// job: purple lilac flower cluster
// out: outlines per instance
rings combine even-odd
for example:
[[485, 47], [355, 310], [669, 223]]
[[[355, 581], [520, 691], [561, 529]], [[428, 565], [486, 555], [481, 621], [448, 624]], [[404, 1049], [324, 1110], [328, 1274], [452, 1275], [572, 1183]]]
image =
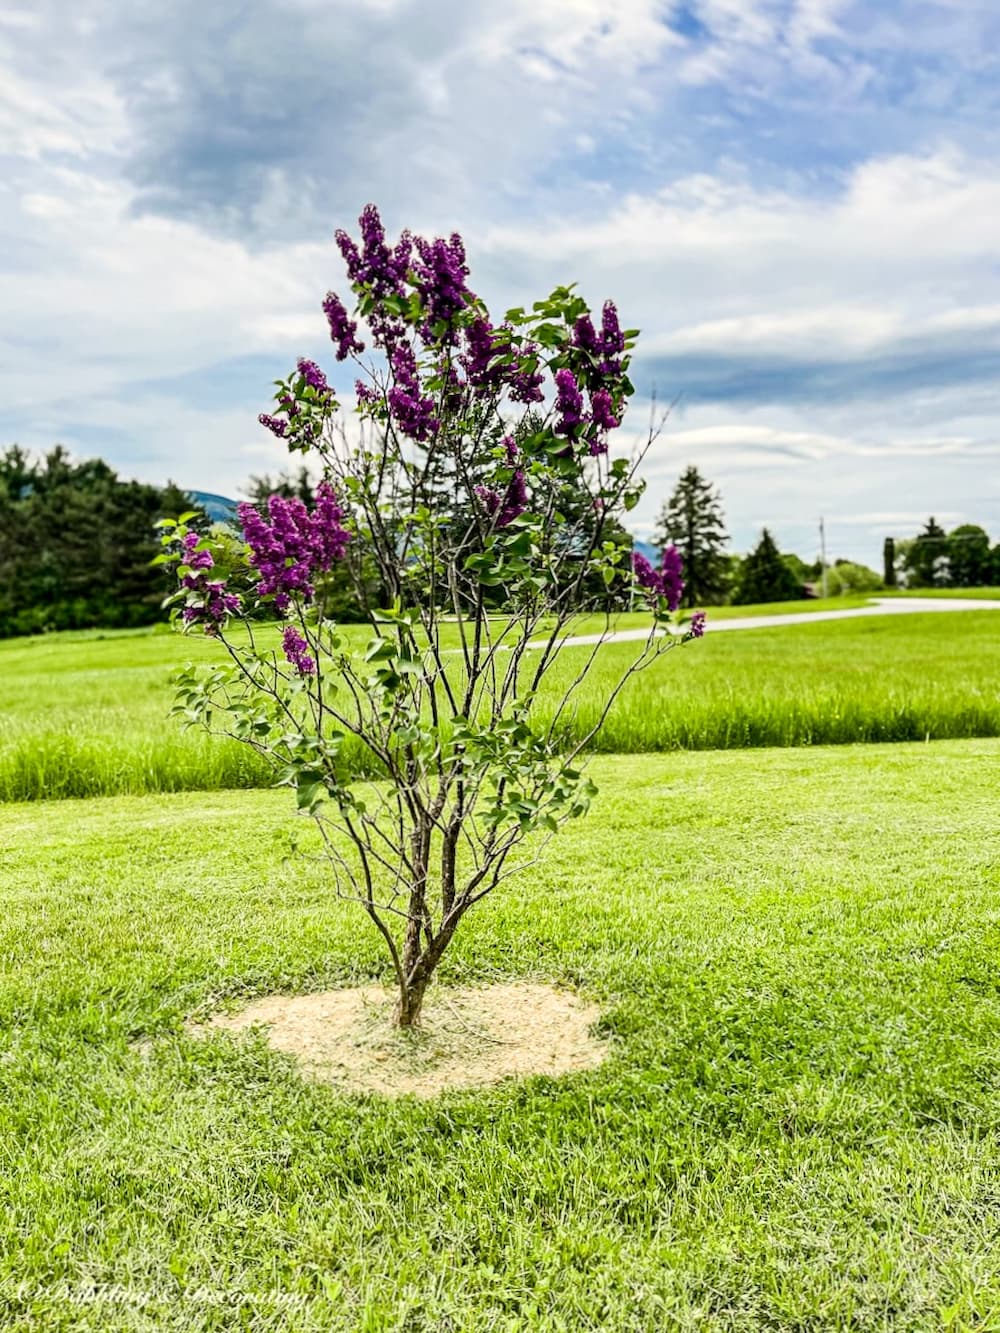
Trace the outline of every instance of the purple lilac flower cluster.
[[434, 399], [422, 395], [415, 355], [409, 343], [402, 343], [393, 351], [390, 361], [395, 381], [387, 396], [388, 405], [393, 419], [400, 430], [414, 440], [424, 442], [438, 434], [440, 423], [434, 413]]
[[583, 397], [573, 373], [570, 369], [559, 369], [555, 375], [557, 394], [555, 406], [558, 418], [555, 428], [556, 435], [570, 436], [585, 420], [583, 405]]
[[483, 484], [477, 484], [474, 488], [475, 494], [482, 504], [488, 515], [492, 516], [496, 514], [500, 508], [502, 497], [501, 491], [494, 487], [490, 487]]
[[528, 494], [524, 471], [518, 467], [514, 472], [504, 491], [478, 484], [475, 488], [476, 494], [488, 514], [493, 517], [497, 528], [506, 527], [526, 510], [528, 503]]
[[[454, 337], [453, 320], [474, 298], [465, 281], [468, 275], [464, 245], [460, 236], [456, 232], [447, 240], [440, 238], [430, 241], [420, 237], [413, 239], [419, 258], [414, 267], [415, 284], [420, 295], [425, 318], [421, 333], [425, 341], [442, 341], [450, 344]], [[439, 336], [434, 331], [435, 325], [446, 326]]]
[[334, 236], [345, 262], [350, 280], [369, 288], [376, 298], [401, 294], [411, 265], [413, 242], [410, 232], [404, 231], [395, 247], [390, 247], [386, 241], [384, 227], [377, 207], [369, 203], [363, 210], [359, 220], [362, 242], [361, 251], [346, 231], [338, 229]]
[[296, 420], [300, 415], [300, 409], [294, 398], [287, 393], [282, 393], [278, 399], [279, 406], [286, 413], [286, 417], [278, 417], [265, 413], [259, 414], [258, 421], [268, 429], [277, 437], [283, 439], [289, 438], [289, 432], [297, 432], [299, 428], [296, 424]]
[[706, 613], [702, 611], [694, 613], [689, 624], [687, 633], [692, 638], [699, 638], [704, 636], [706, 624]]
[[309, 644], [294, 626], [289, 625], [283, 631], [282, 642], [283, 650], [287, 660], [293, 666], [300, 676], [315, 675], [316, 667], [315, 661], [308, 651]]
[[281, 385], [277, 397], [278, 406], [285, 415], [277, 416], [266, 413], [260, 413], [257, 420], [278, 438], [286, 440], [291, 448], [306, 449], [320, 437], [324, 421], [335, 406], [334, 392], [321, 368], [315, 362], [301, 357], [297, 363], [297, 375]]
[[500, 341], [495, 335], [494, 327], [488, 319], [484, 317], [473, 321], [465, 330], [466, 350], [459, 360], [466, 372], [469, 383], [480, 396], [496, 388], [502, 378], [503, 368], [494, 358]]
[[293, 593], [310, 600], [314, 594], [313, 578], [317, 572], [329, 570], [335, 561], [343, 557], [350, 537], [343, 525], [343, 513], [334, 493], [327, 482], [322, 482], [317, 489], [315, 508], [311, 514], [300, 499], [272, 495], [268, 501], [268, 521], [252, 504], [239, 504], [238, 514], [250, 552], [250, 564], [259, 572], [257, 591], [260, 596], [272, 596], [279, 611], [286, 611]]
[[601, 388], [591, 394], [591, 420], [601, 431], [609, 431], [616, 428], [620, 423], [619, 419], [614, 413], [611, 395], [607, 389]]
[[598, 333], [589, 314], [580, 315], [574, 324], [573, 344], [579, 350], [588, 354], [594, 364], [593, 368], [600, 377], [620, 375], [622, 369], [620, 357], [625, 348], [625, 337], [620, 327], [617, 309], [614, 303], [609, 300], [603, 305], [601, 331]]
[[662, 551], [660, 576], [663, 595], [666, 599], [671, 610], [675, 610], [679, 606], [685, 585], [683, 575], [683, 563], [680, 553], [673, 544], [666, 546]]
[[587, 314], [582, 314], [575, 320], [573, 342], [576, 347], [587, 352], [596, 358], [601, 354], [601, 341], [596, 332], [591, 316]]
[[189, 593], [197, 595], [183, 607], [181, 615], [184, 625], [203, 624], [208, 635], [216, 634], [219, 626], [228, 615], [237, 613], [241, 608], [241, 601], [238, 595], [227, 592], [224, 581], [207, 579], [207, 571], [214, 567], [214, 560], [209, 550], [198, 550], [201, 540], [200, 534], [192, 531], [185, 534], [182, 540], [182, 562], [191, 572], [182, 577], [181, 584]]
[[323, 480], [316, 489], [312, 523], [313, 548], [316, 558], [316, 567], [323, 571], [329, 571], [337, 560], [343, 559], [351, 536], [343, 525], [344, 513], [331, 486]]
[[405, 334], [405, 325], [399, 317], [386, 311], [384, 304], [387, 297], [405, 297], [405, 285], [412, 261], [413, 241], [409, 233], [404, 231], [395, 247], [391, 248], [386, 241], [384, 228], [377, 208], [370, 204], [365, 207], [359, 220], [362, 242], [360, 250], [348, 233], [339, 229], [334, 235], [345, 262], [350, 281], [365, 288], [374, 299], [368, 322], [377, 343], [388, 353]]
[[543, 401], [544, 374], [538, 369], [536, 360], [538, 349], [536, 344], [528, 342], [512, 349], [510, 336], [512, 331], [507, 324], [496, 329], [486, 317], [474, 321], [465, 329], [466, 352], [460, 359], [468, 378], [469, 383], [480, 397], [506, 389], [512, 401], [527, 404]]
[[528, 503], [528, 496], [524, 471], [516, 468], [508, 485], [497, 519], [497, 527], [505, 527], [524, 512]]
[[332, 391], [330, 387], [325, 374], [319, 366], [314, 362], [305, 358], [299, 358], [297, 362], [298, 373], [309, 387], [324, 395], [331, 395]]
[[537, 344], [526, 342], [520, 346], [519, 354], [506, 370], [509, 397], [512, 401], [527, 404], [541, 402], [544, 398], [544, 374], [538, 367], [537, 359], [538, 349]]
[[661, 568], [658, 572], [640, 552], [634, 552], [632, 556], [632, 566], [635, 578], [639, 586], [650, 592], [656, 597], [664, 597], [670, 611], [675, 611], [679, 605], [684, 586], [681, 556], [675, 546], [667, 546], [663, 552]]
[[182, 561], [190, 570], [201, 571], [214, 567], [214, 559], [209, 549], [199, 550], [198, 548], [201, 542], [200, 534], [195, 531], [188, 531], [182, 539]]
[[602, 329], [600, 341], [600, 349], [603, 355], [600, 370], [603, 375], [616, 375], [621, 373], [620, 356], [625, 346], [625, 337], [620, 328], [617, 307], [611, 300], [604, 302], [602, 313]]
[[261, 413], [258, 417], [259, 423], [267, 428], [278, 438], [286, 438], [289, 424], [287, 420], [265, 413]]
[[338, 361], [342, 361], [352, 354], [359, 354], [364, 351], [364, 345], [357, 337], [357, 322], [350, 319], [346, 308], [338, 295], [330, 290], [323, 301], [323, 309], [327, 319], [331, 339], [337, 347], [336, 356]]
[[[596, 329], [590, 314], [579, 315], [574, 324], [573, 347], [585, 355], [575, 376], [569, 371], [557, 372], [557, 433], [576, 436], [583, 433], [592, 457], [607, 453], [607, 433], [621, 424], [621, 410], [607, 384], [622, 373], [621, 353], [624, 349], [625, 339], [619, 325], [617, 310], [612, 301], [604, 303], [600, 333]], [[590, 413], [583, 412], [582, 389], [590, 393]], [[566, 379], [564, 388], [560, 381], [560, 376], [572, 376], [572, 384]]]
[[570, 369], [562, 369], [556, 372], [555, 380], [557, 390], [556, 405], [557, 419], [555, 429], [557, 435], [573, 437], [578, 435], [580, 427], [587, 427], [586, 437], [590, 454], [596, 456], [607, 452], [607, 432], [620, 425], [620, 419], [615, 413], [611, 393], [605, 387], [591, 391], [590, 413], [585, 412], [583, 394], [576, 377]]

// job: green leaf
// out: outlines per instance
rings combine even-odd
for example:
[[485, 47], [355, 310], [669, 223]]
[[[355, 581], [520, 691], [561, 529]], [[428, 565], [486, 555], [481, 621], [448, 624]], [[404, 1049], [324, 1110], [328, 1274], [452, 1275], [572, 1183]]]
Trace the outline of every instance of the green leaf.
[[387, 661], [394, 657], [397, 651], [396, 645], [387, 639], [374, 639], [369, 643], [365, 653], [365, 662]]

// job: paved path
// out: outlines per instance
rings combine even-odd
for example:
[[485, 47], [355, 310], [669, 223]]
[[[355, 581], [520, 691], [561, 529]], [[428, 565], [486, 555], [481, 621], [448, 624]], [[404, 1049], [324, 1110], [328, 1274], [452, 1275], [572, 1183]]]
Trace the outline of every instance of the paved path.
[[[713, 619], [709, 609], [706, 632], [758, 629], [842, 619], [922, 612], [945, 612], [983, 610], [1000, 611], [1000, 600], [949, 598], [872, 598], [872, 605], [835, 610]], [[606, 642], [644, 641], [648, 636], [647, 629], [630, 629], [602, 634], [571, 636], [561, 640], [560, 646], [583, 646]], [[543, 647], [544, 641], [537, 641], [528, 646]]]

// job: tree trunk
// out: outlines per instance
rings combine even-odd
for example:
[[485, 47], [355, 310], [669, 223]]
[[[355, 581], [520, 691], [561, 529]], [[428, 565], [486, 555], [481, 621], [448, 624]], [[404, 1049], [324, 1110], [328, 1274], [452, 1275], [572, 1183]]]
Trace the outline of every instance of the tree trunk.
[[401, 1028], [412, 1028], [418, 1024], [424, 993], [434, 965], [432, 960], [428, 966], [428, 949], [423, 947], [421, 941], [422, 934], [426, 933], [430, 944], [430, 925], [427, 921], [426, 897], [431, 829], [426, 819], [421, 819], [411, 834], [411, 848], [413, 879], [410, 890], [408, 915], [402, 953], [402, 973], [393, 1024]]
[[401, 1029], [410, 1029], [418, 1027], [425, 993], [430, 977], [426, 975], [415, 981], [400, 986], [393, 1017], [393, 1025]]
[[400, 1028], [411, 1028], [418, 1026], [425, 993], [438, 964], [452, 938], [459, 921], [464, 914], [465, 906], [451, 912], [444, 920], [438, 934], [432, 937], [421, 954], [419, 947], [419, 937], [408, 937], [408, 944], [412, 946], [414, 951], [410, 956], [412, 960], [405, 973], [405, 980], [399, 983], [399, 993], [394, 1013], [394, 1025]]

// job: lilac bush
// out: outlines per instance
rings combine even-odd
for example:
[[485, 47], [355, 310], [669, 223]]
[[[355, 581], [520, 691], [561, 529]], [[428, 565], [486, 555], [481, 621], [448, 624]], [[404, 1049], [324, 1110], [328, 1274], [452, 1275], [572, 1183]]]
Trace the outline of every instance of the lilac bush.
[[[611, 537], [611, 520], [638, 502], [640, 450], [614, 457], [610, 443], [634, 390], [627, 374], [636, 331], [621, 329], [615, 304], [606, 301], [597, 320], [571, 286], [496, 321], [472, 289], [463, 240], [404, 235], [390, 244], [376, 208], [368, 206], [360, 218], [360, 239], [336, 233], [352, 294], [349, 303], [331, 291], [322, 302], [336, 361], [353, 361], [353, 407], [348, 411], [318, 363], [301, 358], [259, 421], [294, 452], [307, 454], [323, 473], [313, 505], [272, 495], [264, 511], [241, 504], [242, 542], [234, 559], [233, 544], [168, 525], [164, 557], [178, 564], [177, 612], [184, 625], [218, 636], [229, 654], [229, 667], [183, 674], [177, 707], [187, 718], [226, 731], [268, 756], [320, 828], [334, 891], [359, 903], [386, 942], [398, 990], [397, 1022], [416, 1024], [427, 985], [464, 914], [518, 870], [544, 839], [587, 809], [595, 789], [585, 773], [584, 753], [626, 680], [678, 643], [701, 634], [704, 618], [678, 625], [674, 619], [684, 585], [679, 556], [668, 547], [658, 569]], [[649, 630], [589, 730], [568, 742], [566, 722], [601, 646], [561, 649], [590, 587], [630, 592], [649, 612]], [[351, 579], [369, 622], [370, 638], [361, 650], [325, 615], [323, 588], [334, 573]], [[539, 709], [540, 690], [561, 651], [578, 653], [560, 697]], [[380, 780], [361, 787], [343, 753], [348, 739]], [[263, 607], [284, 620], [278, 645], [258, 619]]]

